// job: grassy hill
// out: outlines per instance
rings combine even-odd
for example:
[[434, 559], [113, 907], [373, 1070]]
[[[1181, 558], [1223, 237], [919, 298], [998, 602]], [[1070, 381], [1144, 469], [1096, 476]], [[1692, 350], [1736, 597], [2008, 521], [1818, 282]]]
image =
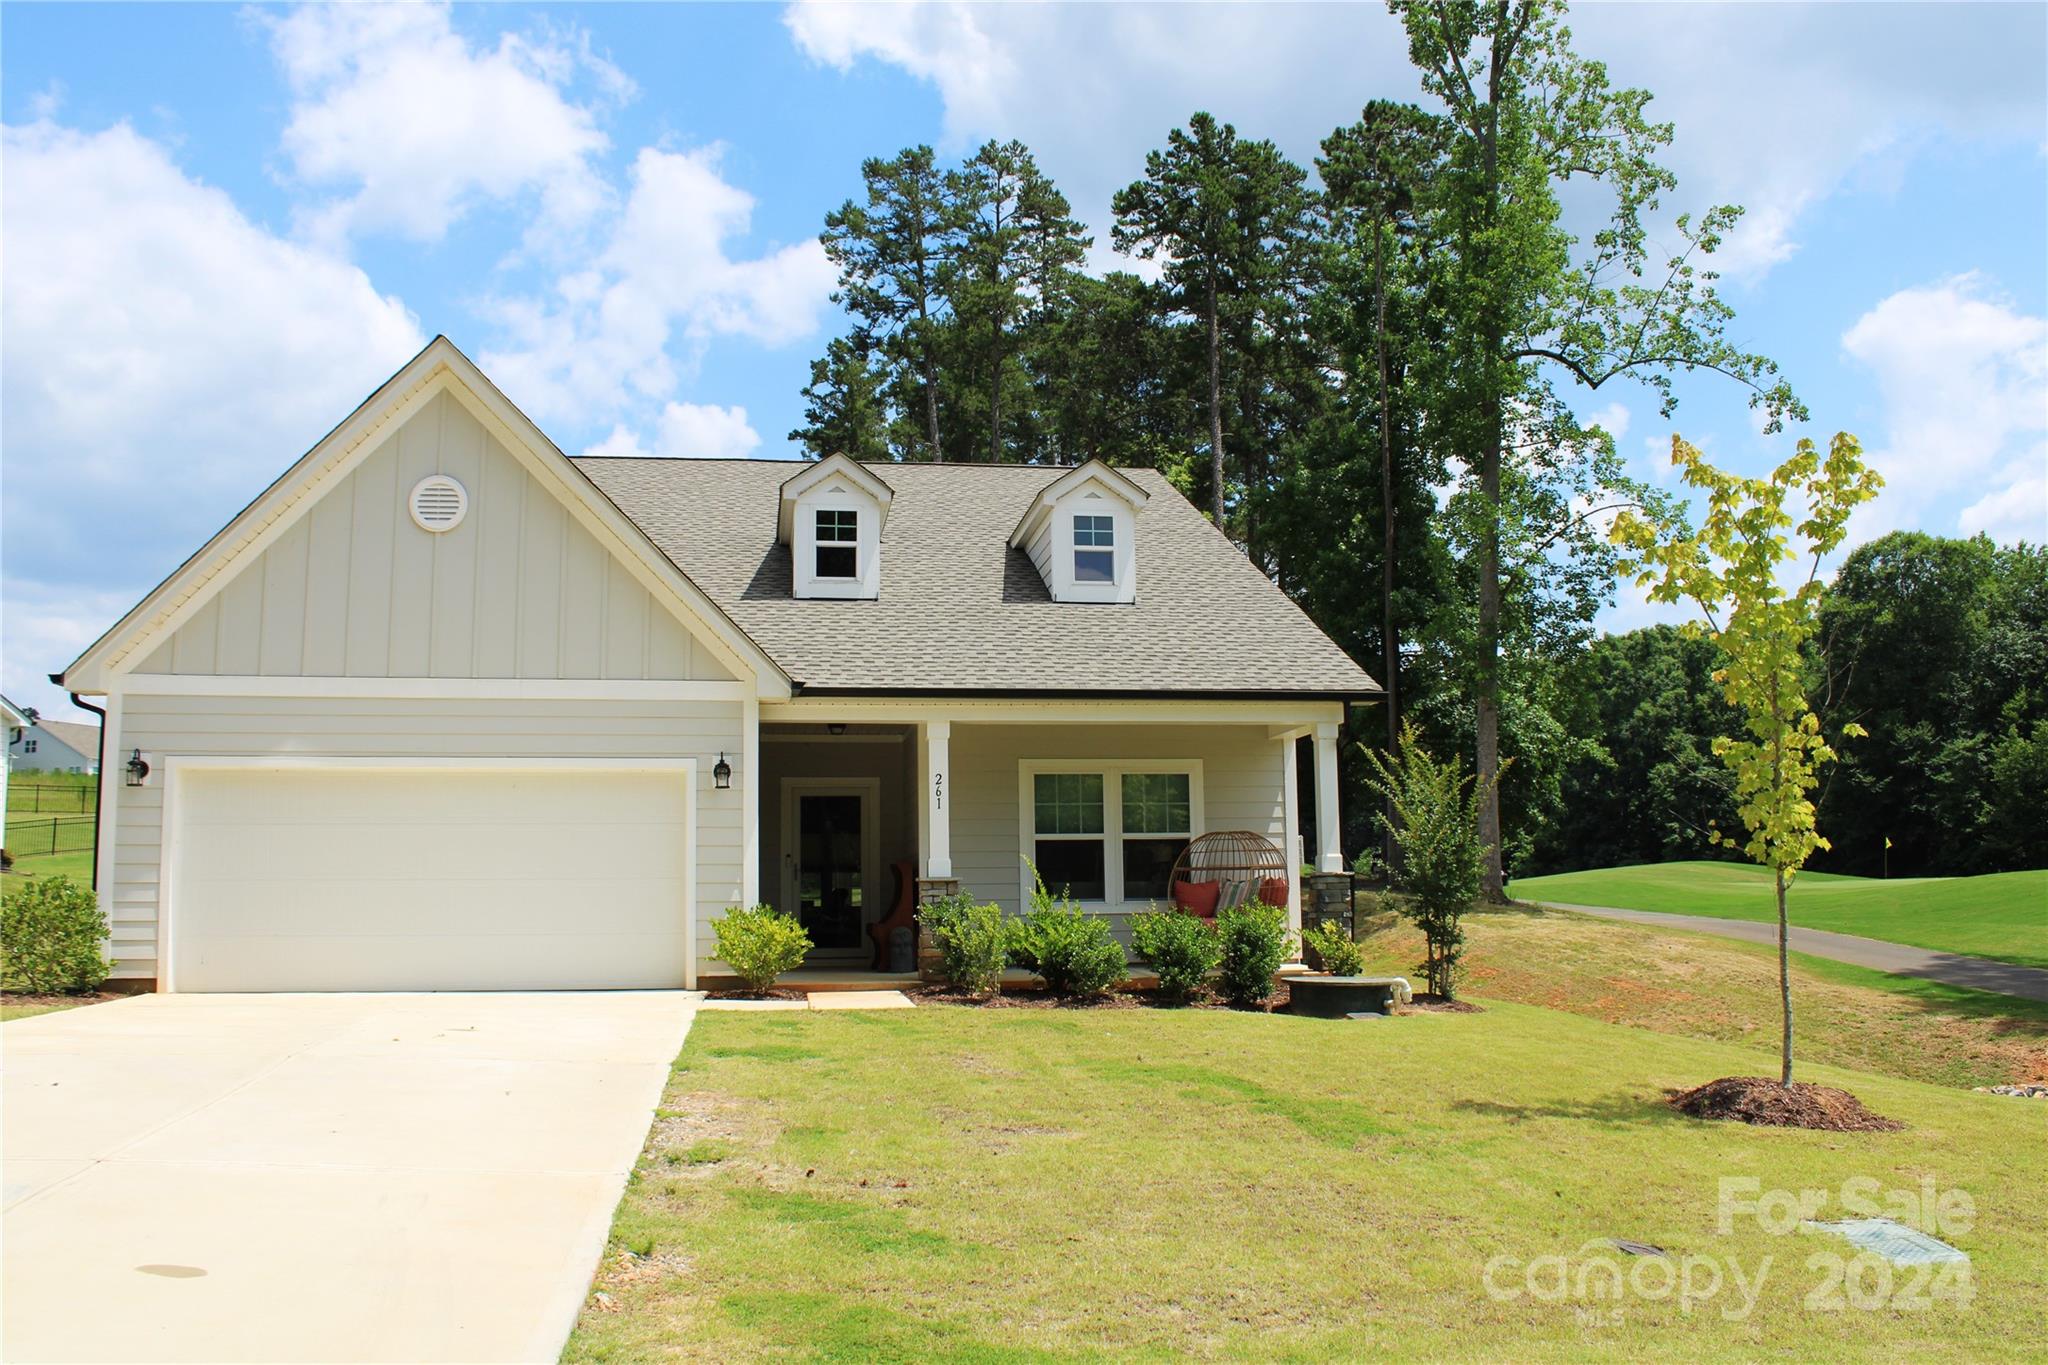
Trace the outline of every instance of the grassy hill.
[[[1971, 877], [1880, 880], [1818, 873], [1801, 873], [1790, 892], [1789, 909], [1793, 924], [2048, 969], [2048, 869]], [[1764, 869], [1746, 864], [1699, 861], [1612, 868], [1514, 880], [1509, 893], [1518, 900], [1587, 905], [1766, 922], [1776, 921], [1771, 875]]]

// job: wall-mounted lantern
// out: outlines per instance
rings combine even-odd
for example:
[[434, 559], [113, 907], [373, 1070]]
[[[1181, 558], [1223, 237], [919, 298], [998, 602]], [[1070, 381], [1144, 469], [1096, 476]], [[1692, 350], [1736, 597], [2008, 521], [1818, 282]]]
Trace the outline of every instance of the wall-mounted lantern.
[[712, 771], [715, 789], [722, 790], [729, 789], [731, 784], [732, 768], [725, 755], [722, 751]]
[[151, 770], [150, 765], [142, 758], [139, 748], [132, 751], [130, 759], [125, 763], [125, 782], [128, 787], [140, 787], [144, 784]]

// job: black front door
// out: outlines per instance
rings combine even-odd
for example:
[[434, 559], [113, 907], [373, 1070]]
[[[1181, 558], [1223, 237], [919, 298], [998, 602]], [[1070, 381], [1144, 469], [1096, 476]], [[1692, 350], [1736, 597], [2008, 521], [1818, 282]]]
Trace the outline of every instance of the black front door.
[[797, 795], [798, 844], [796, 874], [797, 914], [819, 953], [857, 952], [866, 948], [862, 937], [867, 907], [867, 889], [863, 884], [863, 799], [858, 793], [809, 793]]

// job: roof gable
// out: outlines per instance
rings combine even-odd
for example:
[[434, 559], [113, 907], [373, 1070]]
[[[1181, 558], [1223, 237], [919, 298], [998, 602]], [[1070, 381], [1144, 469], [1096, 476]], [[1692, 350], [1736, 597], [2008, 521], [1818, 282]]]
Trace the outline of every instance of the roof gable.
[[71, 691], [105, 692], [117, 677], [159, 654], [164, 640], [196, 617], [267, 551], [303, 524], [318, 503], [383, 446], [384, 439], [444, 395], [492, 437], [587, 535], [623, 566], [632, 580], [695, 635], [728, 672], [752, 678], [763, 695], [786, 694], [787, 675], [545, 436], [445, 337], [436, 338], [67, 668], [60, 679]]

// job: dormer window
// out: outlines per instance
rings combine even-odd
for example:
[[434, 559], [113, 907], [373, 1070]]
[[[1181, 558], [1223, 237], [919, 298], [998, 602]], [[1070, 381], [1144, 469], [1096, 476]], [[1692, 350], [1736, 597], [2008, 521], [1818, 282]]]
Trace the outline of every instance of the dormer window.
[[777, 526], [778, 539], [789, 548], [792, 595], [799, 598], [874, 599], [880, 595], [881, 540], [894, 491], [867, 468], [843, 455], [833, 455], [805, 468], [782, 485]]
[[814, 574], [819, 579], [858, 579], [859, 514], [857, 510], [844, 508], [822, 508], [815, 512], [815, 549]]
[[1034, 498], [1011, 535], [1010, 546], [1030, 556], [1055, 603], [1129, 604], [1135, 602], [1137, 587], [1137, 514], [1151, 496], [1130, 477], [1092, 459], [1050, 481]]
[[1077, 583], [1110, 584], [1115, 582], [1115, 540], [1114, 517], [1102, 514], [1077, 514], [1074, 518], [1074, 578]]

